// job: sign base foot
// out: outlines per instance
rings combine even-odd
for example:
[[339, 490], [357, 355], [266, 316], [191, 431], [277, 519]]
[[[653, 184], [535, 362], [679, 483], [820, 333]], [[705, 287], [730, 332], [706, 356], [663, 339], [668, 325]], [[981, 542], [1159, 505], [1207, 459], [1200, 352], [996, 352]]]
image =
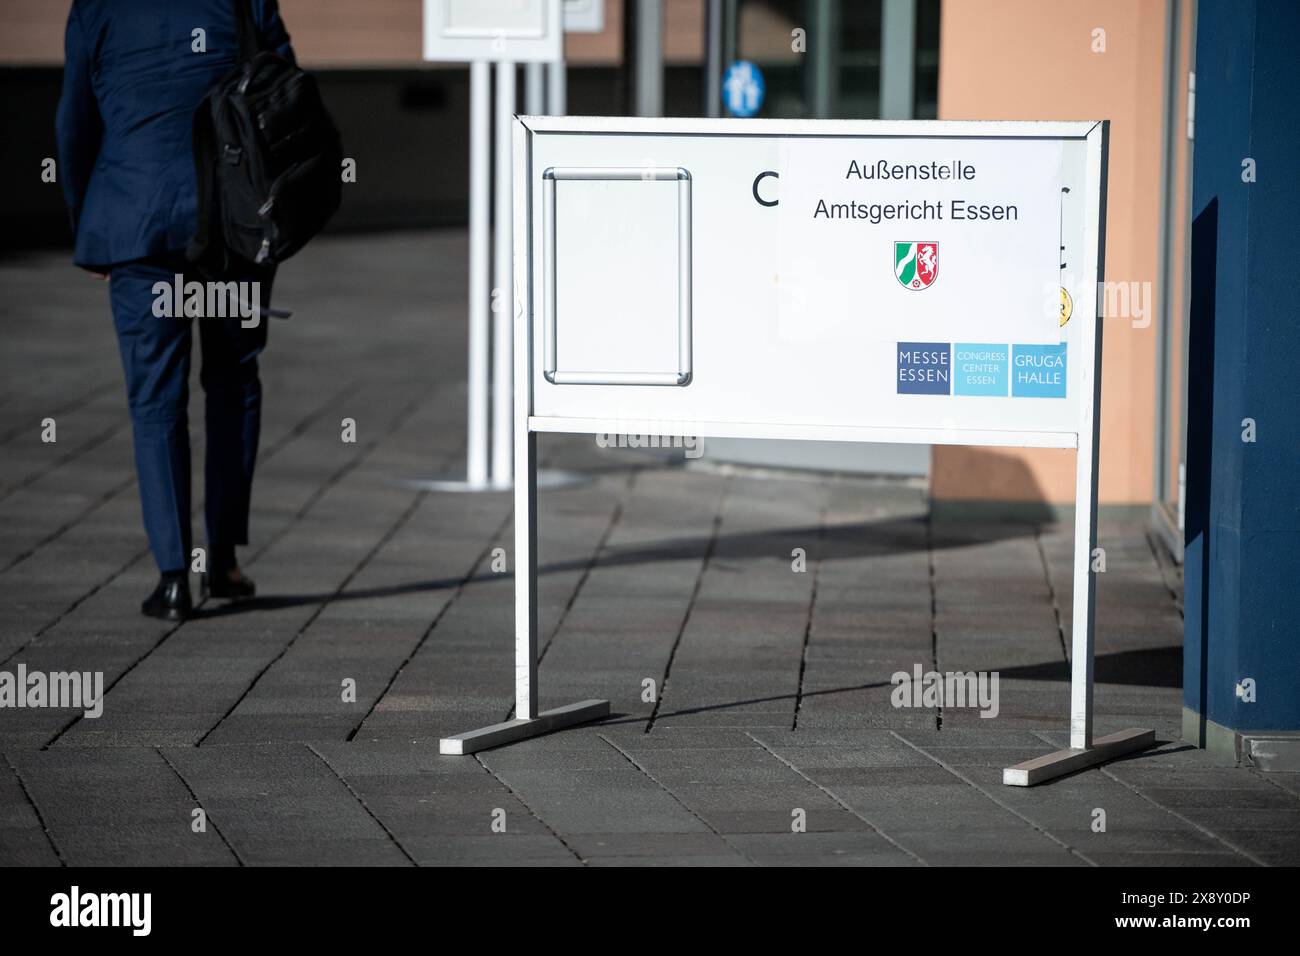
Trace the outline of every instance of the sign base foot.
[[1003, 769], [1003, 784], [1011, 786], [1031, 786], [1107, 762], [1125, 754], [1145, 749], [1155, 744], [1154, 730], [1130, 728], [1107, 736], [1095, 739], [1091, 747], [1084, 749], [1067, 748]]
[[514, 719], [476, 730], [441, 739], [439, 748], [442, 755], [467, 755], [482, 750], [528, 738], [543, 735], [567, 727], [608, 716], [610, 709], [609, 700], [588, 700], [541, 712], [533, 719]]
[[[456, 474], [441, 478], [402, 478], [394, 480], [397, 485], [416, 490], [444, 493], [508, 493], [514, 489], [511, 483], [494, 483], [489, 480], [471, 480]], [[537, 472], [537, 487], [542, 490], [559, 489], [579, 486], [591, 482], [591, 476], [579, 472], [543, 469]]]

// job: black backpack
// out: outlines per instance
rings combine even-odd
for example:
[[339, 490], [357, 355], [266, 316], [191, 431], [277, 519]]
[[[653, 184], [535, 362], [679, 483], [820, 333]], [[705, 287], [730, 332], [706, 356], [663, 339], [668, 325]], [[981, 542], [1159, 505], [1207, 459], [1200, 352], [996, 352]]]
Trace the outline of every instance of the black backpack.
[[341, 198], [343, 152], [339, 133], [322, 101], [314, 78], [273, 51], [263, 50], [246, 0], [235, 0], [240, 49], [237, 67], [208, 93], [193, 116], [193, 148], [198, 190], [197, 225], [186, 256], [212, 277], [247, 268], [246, 262], [268, 269], [293, 255], [323, 227], [337, 209]]

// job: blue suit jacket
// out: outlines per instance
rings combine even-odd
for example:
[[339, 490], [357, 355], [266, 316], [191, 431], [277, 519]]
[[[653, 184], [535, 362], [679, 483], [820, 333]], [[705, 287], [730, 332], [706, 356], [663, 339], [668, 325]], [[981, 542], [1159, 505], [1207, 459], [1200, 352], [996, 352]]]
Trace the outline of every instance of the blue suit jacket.
[[[193, 113], [207, 92], [235, 66], [238, 50], [235, 2], [248, 2], [264, 48], [294, 58], [275, 0], [74, 0], [66, 29], [64, 82], [58, 110], [59, 176], [76, 235], [74, 263], [87, 267], [103, 267], [185, 248], [194, 228], [197, 203], [191, 128]], [[201, 30], [205, 52], [198, 52], [197, 30]]]

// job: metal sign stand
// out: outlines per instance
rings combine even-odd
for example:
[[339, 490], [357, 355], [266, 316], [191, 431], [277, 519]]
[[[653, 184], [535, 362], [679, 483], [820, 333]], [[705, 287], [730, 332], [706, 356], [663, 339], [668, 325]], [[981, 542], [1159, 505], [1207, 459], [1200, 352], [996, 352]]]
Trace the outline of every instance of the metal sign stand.
[[[514, 493], [515, 521], [515, 718], [480, 729], [440, 739], [440, 754], [464, 755], [605, 717], [610, 713], [609, 700], [587, 700], [544, 711], [538, 711], [537, 511], [537, 433], [527, 425], [532, 390], [525, 386], [516, 390], [515, 469]], [[529, 382], [531, 351], [526, 316], [521, 312], [515, 323], [517, 342], [515, 365], [516, 376], [521, 383]]]
[[[532, 409], [531, 375], [533, 352], [530, 311], [522, 301], [518, 309], [513, 308], [515, 341], [514, 358], [515, 379], [521, 384], [515, 391], [514, 412], [515, 626], [515, 718], [477, 730], [440, 739], [440, 754], [464, 755], [608, 716], [610, 708], [609, 700], [589, 700], [538, 712], [537, 509], [537, 433], [529, 426]], [[514, 207], [516, 252], [523, 263], [528, 239], [528, 204], [521, 202]], [[526, 145], [522, 137], [514, 138], [514, 163], [522, 164]]]
[[470, 168], [468, 302], [467, 421], [466, 475], [439, 479], [415, 479], [404, 484], [430, 491], [459, 491], [476, 492], [506, 490], [508, 483], [499, 488], [489, 481], [489, 418], [491, 369], [489, 363], [490, 328], [489, 323], [489, 257], [491, 176], [488, 168], [492, 139], [491, 66], [487, 60], [473, 60], [470, 65]]
[[[1071, 668], [1070, 747], [1003, 769], [1004, 785], [1029, 786], [1074, 772], [1154, 745], [1154, 730], [1130, 728], [1098, 739], [1093, 737], [1093, 703], [1096, 576], [1092, 566], [1097, 537], [1097, 506], [1102, 354], [1102, 324], [1098, 318], [1099, 309], [1095, 301], [1078, 316], [1084, 323], [1083, 341], [1094, 342], [1093, 360], [1085, 365], [1084, 402], [1077, 444]], [[1104, 281], [1106, 168], [1108, 153], [1108, 124], [1102, 124], [1100, 136], [1088, 138], [1089, 187], [1100, 191], [1096, 204], [1089, 202], [1087, 208], [1100, 210], [1098, 217], [1090, 217], [1085, 226], [1085, 249], [1095, 249], [1096, 275], [1090, 277], [1092, 296], [1096, 296]]]
[[[1095, 576], [1092, 565], [1097, 533], [1097, 495], [1101, 384], [1102, 330], [1096, 300], [1104, 276], [1105, 192], [1108, 125], [1103, 122], [1087, 139], [1089, 202], [1083, 244], [1096, 268], [1084, 277], [1086, 292], [1074, 314], [1083, 324], [1080, 340], [1093, 342], [1093, 354], [1085, 365], [1081, 392], [1085, 397], [1077, 435], [1074, 574], [1069, 747], [1004, 769], [1003, 784], [1029, 787], [1152, 746], [1154, 730], [1132, 728], [1097, 739], [1093, 735]], [[514, 405], [515, 529], [515, 719], [440, 740], [441, 754], [464, 755], [608, 716], [608, 700], [588, 700], [539, 712], [537, 670], [537, 481], [536, 438], [539, 431], [575, 431], [570, 420], [533, 419], [532, 375], [534, 368], [533, 313], [526, 286], [521, 286], [523, 297], [514, 311], [516, 393]], [[527, 200], [514, 207], [514, 255], [527, 277], [530, 210]], [[527, 135], [518, 126], [513, 145], [516, 180], [525, 189], [529, 181]], [[747, 437], [808, 438], [805, 428], [775, 426]], [[938, 430], [913, 429], [912, 441], [953, 440]], [[617, 431], [620, 423], [590, 419], [591, 429]], [[885, 440], [901, 440], [883, 429], [873, 429]], [[980, 439], [981, 444], [1010, 444], [1004, 439]], [[872, 429], [858, 428], [862, 441]]]
[[[554, 40], [549, 52], [523, 51], [520, 41], [483, 25], [475, 36], [461, 38], [470, 52], [470, 167], [466, 470], [463, 475], [403, 480], [403, 486], [438, 492], [509, 492], [512, 478], [511, 359], [512, 242], [510, 132], [515, 110], [516, 61], [499, 56], [511, 50], [525, 57], [529, 111], [541, 113], [540, 80], [546, 68], [560, 99], [551, 98], [553, 116], [562, 112], [564, 65], [561, 40]], [[588, 479], [572, 472], [544, 471], [539, 479], [542, 487], [564, 487], [583, 483]], [[439, 0], [426, 0], [426, 28], [443, 26], [448, 15]], [[443, 41], [436, 52], [426, 49], [426, 59], [464, 59], [464, 52], [452, 50], [453, 39]], [[549, 31], [558, 33], [562, 21], [558, 5], [552, 12]], [[496, 163], [492, 163], [492, 141], [498, 145]], [[492, 94], [493, 63], [496, 75], [495, 98]], [[556, 0], [533, 0], [553, 5]]]

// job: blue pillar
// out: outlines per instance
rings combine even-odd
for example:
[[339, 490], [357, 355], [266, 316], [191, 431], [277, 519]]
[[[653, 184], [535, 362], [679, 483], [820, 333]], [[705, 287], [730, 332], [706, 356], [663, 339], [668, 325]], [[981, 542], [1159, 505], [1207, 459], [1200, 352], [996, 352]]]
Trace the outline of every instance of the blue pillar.
[[1199, 4], [1197, 31], [1190, 332], [1189, 337], [1184, 670], [1184, 737], [1204, 746], [1236, 749], [1243, 760], [1280, 770], [1300, 759], [1300, 56], [1300, 3], [1245, 0]]

